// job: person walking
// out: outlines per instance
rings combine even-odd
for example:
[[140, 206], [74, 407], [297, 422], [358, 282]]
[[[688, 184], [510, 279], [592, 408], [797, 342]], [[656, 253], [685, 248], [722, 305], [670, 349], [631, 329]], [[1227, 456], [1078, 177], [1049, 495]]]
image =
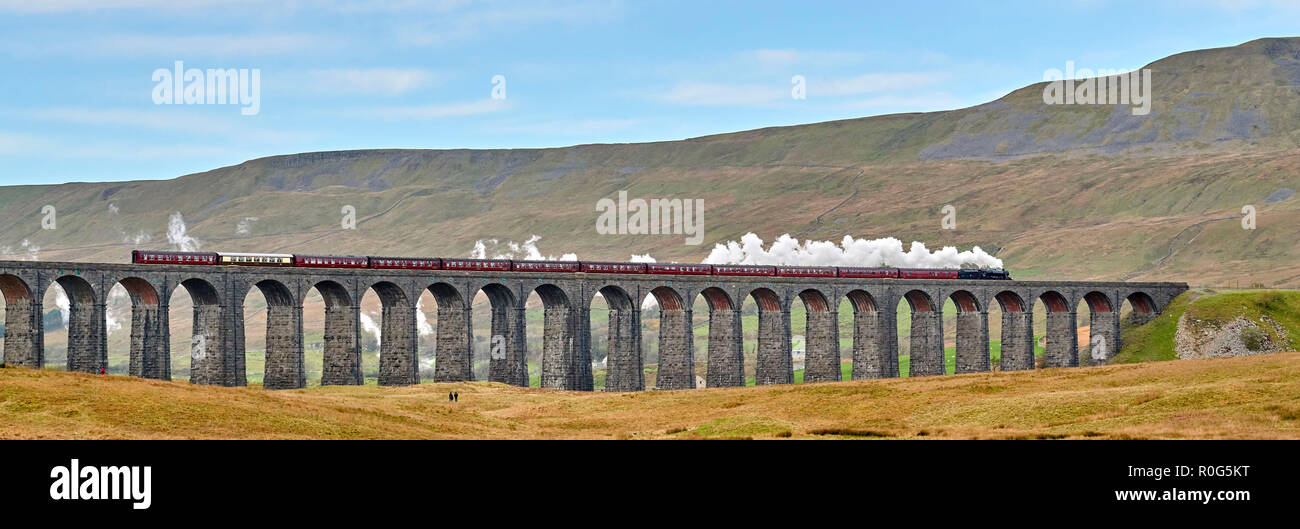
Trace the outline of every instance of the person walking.
[[448, 399], [449, 397], [449, 402], [454, 401], [454, 393], [450, 392], [449, 391]]
[[454, 395], [454, 401], [457, 402], [458, 402], [458, 398], [459, 396], [458, 392], [455, 392]]

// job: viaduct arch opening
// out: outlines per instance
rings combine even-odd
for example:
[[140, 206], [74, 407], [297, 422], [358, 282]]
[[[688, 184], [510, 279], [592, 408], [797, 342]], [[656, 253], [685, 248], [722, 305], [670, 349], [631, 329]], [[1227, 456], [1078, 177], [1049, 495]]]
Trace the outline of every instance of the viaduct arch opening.
[[543, 309], [541, 335], [541, 365], [540, 388], [561, 389], [588, 390], [592, 389], [590, 362], [586, 362], [586, 366], [579, 366], [574, 351], [574, 341], [576, 332], [570, 300], [561, 287], [549, 283], [543, 283], [536, 286], [532, 291], [540, 299]]
[[841, 363], [839, 343], [838, 305], [832, 305], [825, 294], [815, 289], [806, 289], [797, 294], [805, 310], [803, 330], [804, 342], [803, 382], [809, 383], [839, 381], [841, 377]]
[[0, 336], [0, 344], [3, 348], [3, 359], [6, 365], [13, 365], [31, 368], [41, 368], [44, 362], [43, 349], [36, 341], [39, 337], [40, 323], [36, 318], [42, 317], [40, 306], [33, 303], [34, 298], [30, 287], [20, 277], [10, 274], [0, 274], [0, 295], [3, 299], [4, 317], [4, 329]]
[[907, 360], [900, 363], [900, 372], [906, 366], [906, 376], [911, 377], [940, 375], [945, 373], [945, 358], [943, 344], [942, 315], [942, 307], [937, 305], [931, 295], [921, 290], [912, 290], [904, 294], [903, 299], [910, 310], [910, 328]]
[[758, 332], [757, 337], [755, 379], [755, 385], [786, 384], [793, 384], [793, 370], [791, 344], [790, 317], [788, 309], [783, 306], [780, 296], [770, 289], [759, 287], [749, 293], [757, 307]]
[[988, 327], [988, 314], [974, 294], [965, 290], [957, 290], [948, 297], [958, 309], [955, 318], [955, 348], [953, 373], [969, 373], [986, 372], [990, 370], [990, 357]]
[[1074, 307], [1070, 306], [1068, 299], [1058, 292], [1050, 290], [1040, 294], [1039, 299], [1046, 310], [1045, 320], [1046, 330], [1042, 367], [1069, 367], [1078, 365], [1076, 313]]
[[743, 334], [741, 308], [724, 289], [714, 286], [710, 286], [703, 289], [697, 297], [703, 299], [708, 309], [705, 379], [707, 387], [729, 387], [744, 386], [746, 382], [743, 346]]
[[995, 295], [1001, 314], [1000, 351], [999, 368], [1003, 371], [1034, 369], [1034, 349], [1033, 312], [1021, 296], [1011, 291], [1002, 291]]

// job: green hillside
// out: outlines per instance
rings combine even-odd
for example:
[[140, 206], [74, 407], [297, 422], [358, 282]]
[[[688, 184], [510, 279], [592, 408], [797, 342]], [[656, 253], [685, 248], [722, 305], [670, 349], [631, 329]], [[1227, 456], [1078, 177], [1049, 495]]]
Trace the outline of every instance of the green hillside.
[[[478, 239], [522, 240], [539, 234], [544, 253], [577, 252], [582, 258], [623, 259], [647, 251], [661, 259], [700, 260], [714, 244], [753, 231], [768, 239], [787, 232], [806, 238], [837, 240], [845, 235], [921, 240], [931, 245], [979, 245], [996, 252], [1019, 277], [1183, 279], [1209, 285], [1239, 281], [1300, 285], [1300, 250], [1289, 227], [1300, 221], [1294, 192], [1300, 183], [1300, 38], [1257, 40], [1234, 47], [1184, 53], [1152, 63], [1154, 103], [1151, 114], [1139, 120], [1124, 107], [1043, 105], [1041, 84], [1027, 87], [988, 104], [954, 111], [893, 115], [730, 133], [678, 141], [510, 150], [383, 150], [311, 153], [271, 157], [170, 180], [4, 187], [0, 195], [0, 249], [22, 257], [21, 241], [40, 246], [40, 259], [121, 261], [131, 248], [164, 248], [169, 215], [180, 212], [205, 249], [229, 250], [467, 255]], [[704, 244], [690, 247], [681, 236], [595, 236], [596, 202], [623, 191], [633, 198], [675, 197], [704, 199]], [[1258, 230], [1243, 232], [1237, 222], [1246, 203], [1259, 208]], [[58, 207], [58, 230], [40, 230], [39, 208], [46, 203]], [[939, 210], [949, 203], [958, 209], [957, 230], [940, 231]], [[341, 230], [342, 207], [356, 208], [357, 230]], [[235, 233], [242, 220], [248, 233]]]
[[1172, 301], [1164, 312], [1154, 320], [1142, 326], [1123, 329], [1124, 340], [1121, 352], [1112, 359], [1112, 363], [1128, 363], [1179, 359], [1176, 336], [1182, 321], [1185, 336], [1218, 332], [1239, 318], [1255, 326], [1257, 330], [1243, 330], [1243, 341], [1250, 352], [1263, 352], [1260, 347], [1265, 342], [1275, 342], [1280, 350], [1292, 351], [1300, 349], [1300, 292], [1269, 290], [1220, 291], [1209, 289], [1188, 291]]

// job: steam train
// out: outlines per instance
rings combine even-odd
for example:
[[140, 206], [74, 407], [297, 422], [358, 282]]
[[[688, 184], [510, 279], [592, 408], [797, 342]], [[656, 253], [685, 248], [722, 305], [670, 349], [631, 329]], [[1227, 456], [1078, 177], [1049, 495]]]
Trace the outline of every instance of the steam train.
[[607, 274], [660, 274], [683, 275], [860, 278], [1010, 280], [1009, 272], [998, 269], [910, 269], [871, 267], [849, 267], [681, 264], [675, 263], [647, 263], [446, 258], [416, 257], [348, 256], [210, 252], [186, 252], [135, 250], [132, 254], [132, 263], [204, 266], [256, 266], [322, 268], [355, 268], [413, 270], [560, 272]]

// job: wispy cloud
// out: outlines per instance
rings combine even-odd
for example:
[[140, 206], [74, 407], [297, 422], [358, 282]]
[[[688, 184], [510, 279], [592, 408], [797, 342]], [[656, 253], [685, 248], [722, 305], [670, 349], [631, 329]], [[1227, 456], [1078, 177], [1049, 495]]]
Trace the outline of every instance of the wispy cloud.
[[157, 144], [148, 142], [100, 141], [78, 141], [52, 137], [0, 133], [0, 156], [15, 157], [27, 157], [41, 159], [64, 158], [115, 160], [156, 160], [160, 159], [181, 160], [197, 157], [236, 157], [245, 150], [221, 145], [184, 143]]
[[828, 67], [856, 63], [866, 58], [866, 54], [859, 52], [784, 49], [759, 49], [740, 53], [741, 58], [753, 61], [764, 66], [779, 67], [801, 66], [806, 67]]
[[536, 123], [512, 124], [492, 128], [503, 132], [541, 134], [556, 136], [569, 136], [586, 134], [615, 132], [633, 128], [644, 123], [645, 119], [585, 119], [583, 120], [565, 121], [565, 120]]
[[903, 73], [871, 73], [845, 79], [809, 80], [808, 87], [809, 95], [828, 96], [858, 95], [863, 94], [906, 90], [910, 90], [933, 85], [945, 79], [947, 75], [942, 73], [928, 72], [915, 73], [905, 72]]
[[143, 129], [165, 132], [189, 134], [198, 137], [238, 137], [244, 140], [274, 144], [309, 139], [313, 134], [261, 129], [252, 125], [253, 121], [237, 114], [227, 118], [217, 117], [205, 114], [198, 110], [165, 107], [154, 110], [122, 109], [106, 109], [79, 107], [50, 107], [3, 113], [8, 116], [30, 119], [40, 122], [56, 122], [80, 125]]
[[112, 35], [97, 39], [91, 52], [116, 55], [161, 55], [180, 57], [197, 55], [202, 56], [254, 56], [291, 53], [332, 48], [337, 39], [324, 39], [311, 34], [285, 34], [223, 35]]
[[842, 108], [857, 110], [884, 110], [914, 112], [923, 112], [954, 109], [967, 106], [967, 102], [947, 92], [933, 92], [924, 94], [904, 95], [884, 95], [854, 100], [843, 104]]
[[[768, 106], [779, 102], [792, 100], [791, 93], [792, 85], [775, 82], [764, 84], [736, 84], [697, 82], [682, 82], [667, 90], [650, 95], [652, 99], [675, 104], [699, 106]], [[807, 95], [810, 100], [821, 98], [835, 98], [858, 95], [897, 92], [908, 92], [935, 84], [946, 78], [946, 74], [921, 72], [875, 73], [840, 79], [806, 79]]]
[[341, 114], [355, 118], [369, 118], [389, 120], [424, 120], [494, 113], [503, 111], [512, 107], [512, 103], [507, 100], [493, 99], [485, 99], [477, 101], [439, 105], [391, 106], [342, 110]]
[[8, 35], [0, 39], [0, 49], [9, 54], [25, 57], [68, 56], [82, 57], [86, 56], [116, 58], [159, 57], [186, 60], [196, 57], [212, 57], [233, 58], [244, 62], [250, 57], [328, 52], [345, 44], [344, 39], [323, 37], [302, 33], [284, 33], [280, 34], [219, 34], [197, 35], [135, 34], [109, 34], [93, 37], [82, 37], [78, 35], [43, 35], [40, 41]]
[[653, 99], [674, 104], [698, 106], [759, 106], [768, 105], [780, 100], [790, 98], [789, 88], [775, 84], [730, 84], [691, 82], [683, 82], [662, 93], [651, 94]]
[[502, 34], [519, 31], [534, 26], [558, 23], [574, 23], [607, 20], [617, 15], [620, 9], [617, 2], [577, 1], [509, 5], [491, 4], [485, 8], [474, 8], [462, 10], [451, 10], [443, 16], [433, 17], [423, 21], [402, 25], [397, 28], [396, 34], [399, 41], [409, 45], [426, 46], [473, 38], [487, 34]]
[[372, 94], [390, 96], [401, 95], [433, 84], [439, 77], [431, 71], [423, 69], [372, 68], [370, 69], [334, 69], [309, 71], [299, 79], [295, 77], [291, 82], [301, 82], [303, 87], [316, 91], [355, 94]]
[[6, 11], [22, 13], [53, 13], [132, 9], [192, 9], [221, 6], [257, 4], [262, 0], [39, 0], [35, 1], [17, 0], [0, 0], [0, 11]]

